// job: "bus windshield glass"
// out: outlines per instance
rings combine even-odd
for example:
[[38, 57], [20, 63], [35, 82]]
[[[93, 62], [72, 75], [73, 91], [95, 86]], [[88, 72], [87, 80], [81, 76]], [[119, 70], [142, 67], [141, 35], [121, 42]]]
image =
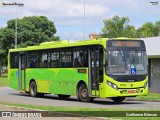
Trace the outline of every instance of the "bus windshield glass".
[[146, 51], [132, 50], [127, 50], [123, 49], [123, 50], [118, 49], [116, 50], [108, 50], [107, 55], [108, 53], [107, 57], [108, 65], [106, 66], [107, 68], [106, 67], [107, 74], [118, 75], [138, 75], [147, 74], [147, 58]]

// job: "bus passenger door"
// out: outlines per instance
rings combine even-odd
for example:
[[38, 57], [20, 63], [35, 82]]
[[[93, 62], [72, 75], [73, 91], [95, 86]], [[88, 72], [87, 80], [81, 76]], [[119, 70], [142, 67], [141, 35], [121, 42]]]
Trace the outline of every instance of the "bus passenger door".
[[89, 48], [89, 88], [88, 92], [89, 90], [89, 95], [92, 96], [98, 97], [100, 95], [99, 90], [99, 83], [101, 78], [100, 65], [101, 62], [100, 57], [100, 52], [101, 48], [97, 47], [95, 48]]
[[26, 86], [25, 88], [26, 82], [26, 54], [22, 53], [19, 53], [19, 59], [18, 72], [18, 78], [19, 90], [22, 92], [26, 90]]

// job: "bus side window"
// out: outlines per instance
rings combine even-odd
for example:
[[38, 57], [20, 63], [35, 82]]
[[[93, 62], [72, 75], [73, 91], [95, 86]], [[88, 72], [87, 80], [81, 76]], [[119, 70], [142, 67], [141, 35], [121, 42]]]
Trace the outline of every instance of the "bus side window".
[[39, 52], [38, 55], [38, 66], [41, 68], [47, 68], [48, 66], [48, 56], [47, 52]]
[[49, 57], [49, 67], [53, 68], [57, 68], [60, 67], [59, 58], [59, 52], [57, 51], [52, 51], [48, 54], [50, 54]]
[[10, 53], [10, 62], [11, 60], [10, 64], [11, 62], [10, 68], [18, 68], [18, 53]]
[[27, 61], [28, 65], [27, 64], [28, 68], [37, 68], [37, 53], [28, 53], [28, 63]]
[[88, 65], [87, 54], [87, 50], [85, 49], [78, 49], [74, 51], [74, 59], [73, 57], [74, 61], [74, 67], [87, 67]]
[[62, 51], [61, 54], [61, 67], [62, 67], [66, 68], [73, 67], [72, 62], [72, 54], [71, 50], [65, 50], [67, 51]]

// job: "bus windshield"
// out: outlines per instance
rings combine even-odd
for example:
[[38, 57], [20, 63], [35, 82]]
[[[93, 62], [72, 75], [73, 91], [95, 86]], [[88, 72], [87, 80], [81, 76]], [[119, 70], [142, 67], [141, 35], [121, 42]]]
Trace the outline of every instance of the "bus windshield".
[[146, 51], [130, 50], [120, 50], [116, 49], [118, 50], [110, 50], [106, 53], [108, 54], [107, 57], [108, 65], [106, 66], [107, 68], [106, 67], [107, 74], [118, 75], [134, 75], [147, 74], [147, 58]]

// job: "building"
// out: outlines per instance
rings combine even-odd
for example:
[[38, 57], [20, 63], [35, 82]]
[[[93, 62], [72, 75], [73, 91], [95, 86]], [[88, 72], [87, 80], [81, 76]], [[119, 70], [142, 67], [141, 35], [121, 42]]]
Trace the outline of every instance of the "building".
[[156, 37], [154, 37], [142, 38], [140, 39], [144, 40], [146, 46], [148, 57], [148, 78], [149, 82], [148, 80], [149, 86], [149, 92], [154, 93], [160, 93], [160, 36]]

